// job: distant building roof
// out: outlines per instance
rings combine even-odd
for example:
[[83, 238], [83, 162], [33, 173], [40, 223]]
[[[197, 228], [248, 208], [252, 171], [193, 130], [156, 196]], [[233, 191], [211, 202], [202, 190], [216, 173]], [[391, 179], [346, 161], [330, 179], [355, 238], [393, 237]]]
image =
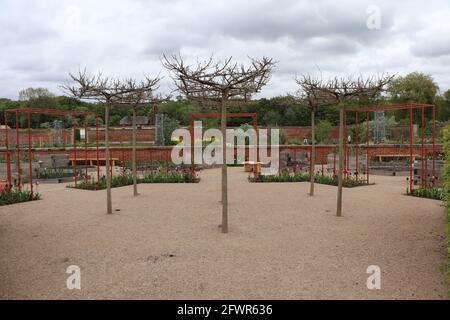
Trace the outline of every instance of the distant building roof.
[[[136, 125], [140, 126], [144, 125], [148, 125], [149, 121], [148, 117], [144, 116], [136, 116]], [[120, 125], [123, 126], [131, 126], [132, 124], [132, 117], [130, 116], [126, 116], [120, 120]]]

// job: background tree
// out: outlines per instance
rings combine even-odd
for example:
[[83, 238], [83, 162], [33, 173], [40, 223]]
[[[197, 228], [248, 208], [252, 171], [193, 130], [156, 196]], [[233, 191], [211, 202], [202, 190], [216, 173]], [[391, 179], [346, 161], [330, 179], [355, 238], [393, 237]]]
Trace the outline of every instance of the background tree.
[[325, 143], [329, 142], [332, 126], [330, 122], [326, 120], [320, 120], [316, 126], [315, 134], [316, 136], [316, 140], [321, 143]]
[[297, 83], [300, 87], [301, 101], [305, 104], [310, 108], [311, 122], [311, 157], [312, 169], [310, 175], [310, 196], [314, 195], [315, 164], [315, 146], [316, 142], [315, 133], [315, 115], [319, 107], [329, 105], [333, 102], [328, 93], [325, 93], [318, 88], [323, 87], [321, 80], [312, 77], [308, 75], [305, 75], [300, 78], [295, 79]]
[[[414, 103], [435, 104], [439, 88], [431, 76], [418, 72], [414, 72], [404, 76], [395, 78], [390, 84], [388, 88], [389, 93], [393, 102], [402, 103]], [[409, 110], [398, 110], [392, 113], [395, 114], [397, 119], [407, 119], [409, 114]], [[427, 108], [425, 111], [425, 115], [426, 119], [430, 120], [432, 116], [432, 110]], [[416, 121], [419, 121], [419, 114], [415, 113]], [[439, 112], [439, 104], [438, 106], [438, 114]]]
[[157, 88], [160, 81], [160, 77], [151, 78], [147, 77], [146, 80], [139, 83], [132, 79], [128, 79], [125, 83], [124, 88], [127, 92], [122, 99], [122, 103], [131, 105], [132, 109], [132, 166], [133, 188], [133, 195], [136, 196], [138, 195], [137, 182], [137, 175], [136, 152], [136, 134], [137, 128], [136, 119], [138, 108], [156, 102], [154, 97], [154, 93]]
[[429, 104], [433, 104], [435, 100], [439, 87], [430, 76], [422, 73], [417, 72], [413, 72], [403, 77], [398, 77], [392, 80], [393, 81], [389, 84], [388, 91], [394, 100], [401, 102], [425, 103]]
[[321, 100], [329, 103], [337, 104], [339, 108], [339, 137], [338, 182], [338, 191], [336, 216], [342, 216], [342, 179], [344, 160], [343, 140], [344, 138], [344, 115], [347, 105], [353, 100], [361, 101], [367, 103], [378, 98], [380, 94], [392, 80], [393, 76], [387, 75], [383, 75], [377, 78], [373, 77], [365, 78], [361, 77], [354, 79], [350, 77], [346, 78], [337, 78], [331, 79], [326, 82], [319, 82], [315, 88], [318, 93], [317, 97]]
[[449, 121], [450, 119], [450, 89], [445, 92], [444, 93], [443, 95], [436, 98], [436, 116], [437, 120], [442, 121]]
[[274, 65], [273, 59], [263, 58], [259, 60], [252, 59], [249, 66], [233, 63], [231, 57], [221, 62], [214, 62], [212, 58], [204, 62], [199, 62], [193, 66], [186, 65], [182, 58], [178, 56], [172, 56], [169, 58], [164, 56], [164, 66], [172, 73], [175, 84], [179, 91], [183, 93], [187, 98], [192, 100], [203, 101], [207, 100], [215, 102], [220, 102], [221, 118], [222, 144], [222, 221], [221, 229], [223, 233], [228, 233], [228, 202], [226, 149], [227, 103], [230, 98], [235, 98], [247, 100], [252, 94], [258, 92], [269, 80], [271, 71]]
[[86, 71], [82, 72], [80, 71], [77, 75], [69, 74], [70, 78], [75, 82], [75, 86], [67, 85], [63, 85], [62, 87], [66, 92], [79, 99], [92, 99], [103, 105], [105, 110], [104, 123], [105, 121], [105, 152], [107, 191], [107, 213], [112, 215], [111, 183], [110, 162], [109, 132], [110, 116], [111, 107], [115, 104], [119, 104], [124, 101], [126, 96], [132, 92], [130, 88], [126, 85], [126, 81], [105, 77], [100, 73], [95, 76], [87, 76]]
[[52, 97], [56, 96], [52, 93], [46, 88], [38, 87], [39, 88], [35, 88], [29, 87], [31, 88], [24, 89], [20, 91], [19, 92], [19, 100], [23, 101], [36, 99], [48, 97]]

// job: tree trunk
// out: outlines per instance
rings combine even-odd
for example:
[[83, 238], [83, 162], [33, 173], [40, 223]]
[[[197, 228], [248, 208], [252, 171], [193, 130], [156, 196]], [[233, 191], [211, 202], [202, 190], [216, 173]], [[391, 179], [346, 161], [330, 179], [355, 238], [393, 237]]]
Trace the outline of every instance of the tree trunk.
[[338, 173], [338, 186], [337, 203], [337, 207], [336, 214], [339, 218], [342, 214], [342, 186], [343, 178], [344, 152], [343, 148], [344, 130], [344, 106], [341, 102], [339, 105], [340, 114], [339, 112], [340, 117], [339, 136], [339, 151], [338, 168], [339, 166]]
[[109, 138], [109, 118], [110, 108], [111, 106], [109, 102], [106, 103], [105, 114], [105, 159], [106, 165], [105, 170], [106, 168], [107, 190], [107, 212], [108, 214], [112, 214], [112, 210], [111, 189], [111, 185], [110, 164], [110, 159]]
[[310, 181], [310, 196], [314, 196], [314, 184], [315, 164], [315, 107], [311, 107], [311, 141], [312, 145], [311, 150], [311, 158], [310, 160], [312, 165], [311, 167], [312, 169]]
[[226, 101], [228, 97], [228, 91], [226, 90], [222, 92], [221, 107], [221, 122], [222, 144], [222, 188], [222, 233], [228, 233], [228, 205], [227, 174], [226, 151], [226, 128], [227, 124], [226, 111]]
[[137, 131], [136, 124], [136, 107], [133, 107], [132, 122], [132, 166], [133, 186], [133, 195], [136, 196], [139, 194], [137, 188], [137, 175], [136, 154], [136, 129]]

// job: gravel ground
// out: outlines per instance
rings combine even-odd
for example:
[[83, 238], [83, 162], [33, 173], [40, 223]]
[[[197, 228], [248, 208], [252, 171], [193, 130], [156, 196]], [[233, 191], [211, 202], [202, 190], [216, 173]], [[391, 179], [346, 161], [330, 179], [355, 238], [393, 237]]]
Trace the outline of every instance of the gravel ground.
[[[439, 201], [402, 196], [406, 184], [405, 177], [372, 176], [377, 185], [344, 190], [344, 217], [335, 218], [336, 187], [317, 184], [315, 197], [308, 196], [308, 183], [249, 184], [241, 168], [230, 168], [230, 193], [229, 234], [220, 234], [220, 169], [202, 171], [200, 184], [167, 184], [139, 185], [141, 195], [133, 199], [131, 187], [113, 189], [113, 207], [118, 210], [112, 216], [105, 213], [106, 193], [69, 189], [61, 185], [39, 185], [44, 200], [0, 208], [0, 299], [119, 299], [270, 299], [447, 299], [447, 289], [442, 269], [445, 260], [444, 213]], [[81, 269], [81, 290], [67, 290], [66, 285], [66, 267], [77, 264]], [[368, 290], [366, 269], [370, 264], [382, 267], [381, 290]]]

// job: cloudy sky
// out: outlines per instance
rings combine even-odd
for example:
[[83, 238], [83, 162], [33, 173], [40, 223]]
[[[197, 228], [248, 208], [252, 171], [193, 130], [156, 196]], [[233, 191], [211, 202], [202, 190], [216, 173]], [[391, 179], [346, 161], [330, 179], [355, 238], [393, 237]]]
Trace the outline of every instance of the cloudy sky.
[[255, 57], [265, 56], [274, 58], [278, 63], [270, 83], [259, 96], [268, 97], [297, 91], [294, 80], [296, 74], [321, 72], [323, 76], [336, 75], [381, 73], [386, 72], [404, 74], [414, 71], [420, 71], [432, 75], [443, 91], [450, 89], [450, 0], [404, 1], [363, 1], [241, 0], [128, 0], [80, 1], [58, 0], [0, 0], [0, 97], [17, 98], [19, 90], [29, 87], [47, 87], [56, 94], [61, 94], [59, 85], [68, 81], [68, 73], [85, 68], [92, 74], [100, 70], [106, 75], [141, 78], [145, 75], [165, 75], [160, 91], [170, 91], [170, 80], [160, 62], [162, 54], [179, 53], [189, 61], [199, 58], [232, 56], [235, 60], [245, 62], [248, 56]]

